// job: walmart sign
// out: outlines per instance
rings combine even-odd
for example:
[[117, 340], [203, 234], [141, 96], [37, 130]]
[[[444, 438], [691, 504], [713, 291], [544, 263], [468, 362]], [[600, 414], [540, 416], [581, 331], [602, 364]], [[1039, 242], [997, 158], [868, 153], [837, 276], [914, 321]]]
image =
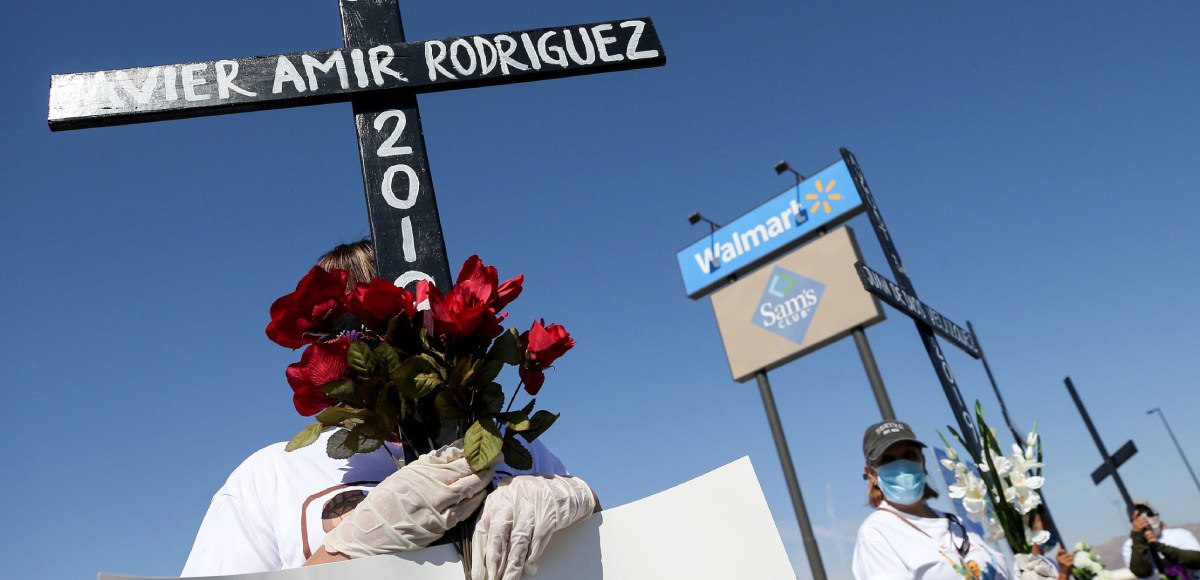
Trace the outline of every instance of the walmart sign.
[[690, 298], [698, 299], [732, 276], [756, 267], [813, 237], [821, 229], [830, 229], [863, 211], [862, 201], [844, 161], [838, 161], [796, 186], [787, 190], [714, 232], [680, 251], [677, 258], [687, 294]]

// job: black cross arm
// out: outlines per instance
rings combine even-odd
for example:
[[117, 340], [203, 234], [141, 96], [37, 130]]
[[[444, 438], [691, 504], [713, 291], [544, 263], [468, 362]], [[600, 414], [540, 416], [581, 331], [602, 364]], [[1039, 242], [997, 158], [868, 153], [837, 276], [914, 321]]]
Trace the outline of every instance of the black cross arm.
[[1116, 469], [1120, 467], [1137, 452], [1136, 446], [1131, 439], [1124, 444], [1124, 445], [1111, 455], [1110, 460], [1104, 463], [1091, 474], [1094, 484], [1099, 485], [1105, 478], [1116, 473]]
[[418, 93], [505, 84], [665, 65], [665, 54], [651, 18], [641, 18], [412, 42], [92, 72], [52, 75], [47, 123], [53, 131], [128, 124], [347, 101], [365, 93], [382, 94], [399, 91]]
[[865, 289], [872, 294], [917, 321], [924, 324], [974, 358], [979, 359], [982, 354], [976, 343], [973, 333], [955, 323], [930, 306], [921, 301], [898, 285], [872, 269], [859, 262], [855, 266]]

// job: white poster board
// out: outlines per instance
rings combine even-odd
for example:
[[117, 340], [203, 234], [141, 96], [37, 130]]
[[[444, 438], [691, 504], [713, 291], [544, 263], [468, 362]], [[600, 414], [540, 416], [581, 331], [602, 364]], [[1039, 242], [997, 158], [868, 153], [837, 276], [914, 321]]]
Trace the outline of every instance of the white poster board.
[[[664, 578], [688, 578], [694, 580], [741, 578], [792, 580], [796, 577], [748, 456], [676, 487], [596, 515], [555, 535], [539, 566], [536, 580], [660, 580]], [[407, 554], [382, 556], [283, 571], [209, 577], [227, 580], [395, 580], [463, 580], [463, 571], [457, 556], [451, 546], [439, 546]], [[98, 580], [151, 580], [147, 578], [101, 573]]]

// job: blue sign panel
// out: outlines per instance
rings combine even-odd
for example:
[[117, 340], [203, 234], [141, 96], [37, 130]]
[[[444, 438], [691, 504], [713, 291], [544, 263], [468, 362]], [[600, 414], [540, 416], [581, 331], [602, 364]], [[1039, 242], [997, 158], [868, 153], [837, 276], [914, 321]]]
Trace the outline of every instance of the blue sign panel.
[[813, 317], [818, 307], [826, 285], [780, 267], [776, 266], [769, 279], [750, 322], [797, 344], [802, 344]]
[[813, 237], [819, 230], [835, 227], [863, 210], [862, 200], [844, 160], [838, 161], [794, 187], [787, 190], [714, 232], [680, 251], [677, 256], [687, 295], [694, 300], [701, 297], [731, 276], [755, 267]]

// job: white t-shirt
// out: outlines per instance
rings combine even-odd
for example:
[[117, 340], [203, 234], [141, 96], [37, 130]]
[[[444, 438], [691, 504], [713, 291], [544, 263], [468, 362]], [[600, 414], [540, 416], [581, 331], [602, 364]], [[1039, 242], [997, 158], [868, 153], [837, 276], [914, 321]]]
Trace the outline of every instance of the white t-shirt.
[[[1165, 527], [1159, 541], [1166, 545], [1185, 550], [1200, 551], [1200, 541], [1189, 531], [1183, 528], [1175, 528]], [[1132, 551], [1132, 537], [1125, 540], [1122, 549], [1122, 555], [1127, 566], [1131, 563]], [[1200, 580], [1200, 571], [1193, 571], [1191, 577], [1196, 580]], [[1158, 577], [1153, 575], [1144, 577], [1153, 579]], [[1150, 566], [1154, 570], [1153, 558]]]
[[963, 528], [950, 522], [942, 512], [936, 512], [939, 517], [931, 518], [916, 517], [896, 510], [884, 502], [868, 516], [858, 530], [853, 559], [853, 575], [858, 580], [960, 580], [974, 577], [972, 568], [978, 567], [982, 579], [1008, 580], [1010, 567], [1002, 554], [986, 544], [981, 537], [972, 532], [967, 532], [969, 547], [965, 557], [961, 557], [957, 548], [964, 545]]
[[[200, 528], [181, 576], [203, 576], [268, 571], [299, 567], [321, 546], [324, 536], [354, 508], [376, 484], [396, 470], [394, 461], [385, 449], [340, 460], [329, 458], [326, 453], [327, 439], [336, 431], [330, 428], [313, 445], [291, 452], [284, 451], [285, 443], [271, 445], [253, 454], [232, 472], [225, 484], [214, 496]], [[533, 464], [529, 471], [518, 471], [506, 465], [497, 468], [497, 478], [532, 473], [568, 475], [565, 465], [538, 440], [525, 446], [532, 452]], [[400, 445], [386, 444], [398, 458], [404, 457]]]

